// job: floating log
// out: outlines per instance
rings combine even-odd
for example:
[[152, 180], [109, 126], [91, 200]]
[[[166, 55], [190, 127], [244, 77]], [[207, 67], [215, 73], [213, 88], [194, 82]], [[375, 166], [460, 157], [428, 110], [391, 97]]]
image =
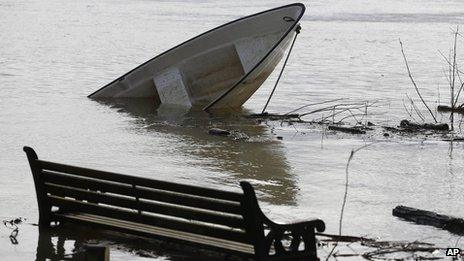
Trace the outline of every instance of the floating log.
[[450, 141], [456, 142], [454, 141], [459, 142], [460, 142], [464, 141], [464, 137], [454, 137], [443, 139], [443, 141], [447, 141], [452, 142]]
[[392, 212], [393, 216], [399, 217], [412, 222], [422, 225], [427, 225], [432, 226], [449, 231], [456, 234], [464, 235], [464, 219], [450, 216], [442, 215], [435, 212], [423, 210], [418, 209], [401, 205], [394, 208]]
[[420, 124], [413, 123], [407, 120], [402, 120], [400, 123], [400, 127], [410, 130], [428, 130], [443, 131], [447, 131], [450, 129], [449, 128], [448, 124], [432, 124], [428, 123]]
[[363, 130], [355, 127], [346, 127], [331, 125], [329, 125], [328, 128], [330, 130], [339, 131], [354, 134], [364, 134], [367, 133]]
[[440, 105], [438, 106], [437, 107], [437, 111], [442, 112], [452, 112], [450, 111], [462, 114], [464, 114], [464, 107], [462, 106], [452, 108], [449, 106]]

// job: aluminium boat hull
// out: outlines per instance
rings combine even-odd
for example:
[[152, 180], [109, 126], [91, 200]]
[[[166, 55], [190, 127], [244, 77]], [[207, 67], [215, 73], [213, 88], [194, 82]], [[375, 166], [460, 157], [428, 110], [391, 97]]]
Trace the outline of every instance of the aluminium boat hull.
[[297, 3], [276, 8], [235, 20], [204, 33], [181, 44], [153, 58], [89, 95], [90, 98], [152, 98], [157, 103], [173, 104], [191, 107], [200, 107], [206, 110], [215, 109], [234, 108], [239, 107], [248, 100], [269, 76], [282, 58], [289, 46], [295, 34], [298, 23], [305, 10], [304, 5]]

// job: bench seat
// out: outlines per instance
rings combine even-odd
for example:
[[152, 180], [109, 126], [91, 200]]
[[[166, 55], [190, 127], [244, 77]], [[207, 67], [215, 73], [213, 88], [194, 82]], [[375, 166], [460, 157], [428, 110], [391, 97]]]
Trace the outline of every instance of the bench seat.
[[189, 242], [196, 242], [203, 245], [207, 245], [214, 248], [219, 248], [251, 255], [252, 256], [254, 253], [253, 245], [247, 244], [211, 237], [198, 235], [198, 234], [189, 233], [177, 230], [169, 229], [132, 222], [111, 218], [89, 214], [81, 213], [71, 213], [67, 214], [56, 214], [59, 220], [68, 221], [89, 225], [97, 225], [109, 229], [113, 229], [121, 231], [125, 231], [146, 236], [162, 237], [172, 239]]

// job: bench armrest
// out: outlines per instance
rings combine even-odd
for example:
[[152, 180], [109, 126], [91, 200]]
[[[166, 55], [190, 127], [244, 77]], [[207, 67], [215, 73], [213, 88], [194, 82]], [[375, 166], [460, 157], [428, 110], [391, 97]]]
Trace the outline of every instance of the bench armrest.
[[[325, 230], [325, 223], [319, 219], [283, 224], [276, 223], [267, 218], [261, 211], [263, 222], [269, 232], [265, 235], [264, 242], [265, 249], [263, 250], [268, 254], [272, 247], [273, 247], [276, 256], [291, 258], [295, 256], [296, 257], [302, 254], [308, 257], [308, 260], [317, 260], [317, 255], [315, 231], [322, 232]], [[285, 248], [282, 241], [286, 241], [290, 244]], [[300, 248], [301, 243], [304, 243], [304, 249]]]
[[245, 199], [243, 203], [247, 211], [245, 216], [250, 224], [248, 229], [254, 233], [255, 241], [254, 245], [256, 254], [260, 259], [291, 260], [289, 259], [300, 260], [317, 260], [317, 250], [315, 234], [315, 230], [322, 232], [326, 229], [323, 220], [317, 219], [286, 224], [281, 224], [271, 221], [262, 211], [259, 206], [253, 187], [247, 182], [241, 182], [240, 184], [244, 192]]
[[264, 218], [267, 219], [268, 226], [269, 225], [275, 229], [276, 228], [280, 230], [306, 230], [310, 228], [313, 228], [319, 232], [323, 232], [325, 229], [325, 224], [322, 220], [318, 219], [308, 220], [310, 221], [305, 221], [290, 223], [282, 224], [276, 223], [270, 220], [266, 217]]

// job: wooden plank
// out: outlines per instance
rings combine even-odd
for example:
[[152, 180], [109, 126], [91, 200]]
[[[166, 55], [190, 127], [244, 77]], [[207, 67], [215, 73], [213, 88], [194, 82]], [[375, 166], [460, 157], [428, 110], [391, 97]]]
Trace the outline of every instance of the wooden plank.
[[201, 187], [170, 182], [162, 181], [139, 177], [91, 169], [45, 161], [40, 160], [40, 162], [42, 169], [49, 170], [81, 176], [129, 184], [148, 187], [163, 190], [176, 192], [212, 198], [222, 199], [224, 200], [240, 202], [243, 198], [243, 194], [241, 193]]
[[67, 211], [75, 213], [81, 212], [98, 215], [139, 223], [173, 229], [181, 231], [231, 240], [244, 243], [250, 243], [250, 240], [246, 234], [242, 230], [231, 229], [192, 222], [176, 220], [171, 219], [159, 216], [148, 215], [143, 213], [139, 214], [135, 212], [103, 206], [91, 203], [78, 201], [69, 199], [65, 199], [60, 197], [52, 195], [48, 197], [52, 205], [62, 207]]
[[141, 187], [137, 186], [135, 191], [131, 185], [92, 179], [84, 177], [75, 176], [47, 171], [41, 171], [46, 182], [84, 189], [104, 191], [128, 196], [137, 196], [141, 198], [158, 201], [174, 204], [215, 211], [240, 215], [243, 213], [241, 205], [239, 203], [221, 200], [214, 200], [214, 199], [175, 193]]
[[176, 230], [169, 229], [137, 223], [105, 217], [89, 214], [76, 213], [78, 214], [65, 214], [65, 216], [72, 217], [77, 217], [82, 219], [86, 219], [92, 221], [98, 221], [104, 223], [113, 224], [117, 224], [120, 226], [130, 227], [134, 227], [152, 232], [154, 234], [161, 234], [158, 232], [163, 232], [173, 234], [171, 235], [176, 235], [180, 238], [184, 238], [189, 237], [194, 241], [200, 240], [209, 241], [213, 241], [211, 245], [216, 245], [219, 243], [223, 243], [228, 245], [232, 245], [234, 249], [241, 248], [246, 248], [250, 249], [251, 245], [243, 243], [222, 239], [209, 237]]
[[70, 197], [95, 203], [101, 203], [118, 207], [122, 207], [139, 211], [148, 212], [182, 218], [190, 220], [194, 220], [227, 226], [238, 228], [244, 228], [244, 224], [243, 219], [237, 216], [225, 215], [218, 214], [218, 212], [213, 212], [199, 211], [189, 208], [185, 208], [172, 205], [161, 204], [153, 202], [138, 201], [134, 198], [130, 198], [79, 189], [49, 183], [45, 183], [47, 192], [51, 193], [51, 194], [63, 197]]
[[224, 250], [229, 250], [235, 252], [239, 252], [246, 255], [254, 255], [254, 250], [251, 244], [237, 242], [229, 240], [199, 235], [181, 231], [169, 229], [153, 226], [131, 222], [107, 217], [88, 214], [76, 213], [71, 213], [69, 214], [57, 214], [58, 217], [63, 220], [91, 225], [95, 225], [100, 228], [109, 228], [113, 230], [118, 230], [142, 235], [151, 237], [155, 236], [159, 236], [182, 241], [196, 245], [201, 244], [201, 245], [210, 246]]
[[187, 194], [175, 194], [172, 192], [167, 192], [160, 190], [149, 189], [138, 186], [137, 189], [139, 197], [141, 198], [175, 204], [204, 209], [239, 215], [243, 213], [241, 205], [237, 202], [225, 201], [186, 195]]
[[132, 185], [128, 184], [112, 182], [102, 180], [98, 180], [76, 176], [59, 173], [52, 172], [43, 170], [42, 173], [45, 182], [57, 184], [72, 187], [85, 189], [96, 190], [105, 190], [105, 191], [128, 196], [135, 196], [134, 191]]

